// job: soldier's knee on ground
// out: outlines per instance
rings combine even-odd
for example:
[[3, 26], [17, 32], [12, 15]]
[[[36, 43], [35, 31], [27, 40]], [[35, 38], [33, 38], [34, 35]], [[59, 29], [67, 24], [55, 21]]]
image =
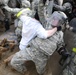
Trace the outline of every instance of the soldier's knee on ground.
[[20, 68], [18, 71], [19, 66], [18, 68], [19, 64], [18, 66], [16, 60], [13, 59], [10, 61], [11, 69], [13, 69], [21, 73], [22, 73], [22, 69], [20, 72]]

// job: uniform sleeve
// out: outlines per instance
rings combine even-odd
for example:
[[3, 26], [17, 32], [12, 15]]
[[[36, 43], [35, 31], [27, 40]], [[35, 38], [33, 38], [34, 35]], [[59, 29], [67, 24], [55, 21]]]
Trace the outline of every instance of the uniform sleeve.
[[14, 13], [14, 14], [18, 13], [21, 9], [17, 8], [11, 8], [8, 6], [3, 7], [9, 12]]

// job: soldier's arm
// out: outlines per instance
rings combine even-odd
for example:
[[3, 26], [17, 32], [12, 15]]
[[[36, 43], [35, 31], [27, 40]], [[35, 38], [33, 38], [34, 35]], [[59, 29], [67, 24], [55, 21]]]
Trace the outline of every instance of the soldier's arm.
[[57, 27], [56, 27], [50, 30], [46, 30], [47, 34], [47, 37], [49, 37], [53, 35], [53, 33], [54, 35], [57, 30]]
[[10, 12], [14, 14], [18, 13], [21, 9], [19, 8], [12, 8], [8, 6], [4, 6], [4, 10], [5, 9], [9, 12]]
[[54, 4], [53, 6], [56, 10], [65, 11], [66, 9], [66, 7], [64, 6], [59, 6], [61, 5]]
[[71, 12], [72, 11], [72, 7], [71, 3], [67, 2], [62, 5], [64, 6], [61, 5], [53, 4], [53, 7], [58, 10], [61, 11], [66, 11]]

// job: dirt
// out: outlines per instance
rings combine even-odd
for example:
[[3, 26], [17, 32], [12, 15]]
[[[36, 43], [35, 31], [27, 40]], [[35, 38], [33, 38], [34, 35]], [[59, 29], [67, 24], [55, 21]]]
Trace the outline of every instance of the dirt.
[[[46, 67], [46, 71], [45, 71], [44, 75], [59, 75], [59, 74], [61, 70], [61, 66], [59, 65], [59, 61], [60, 57], [58, 53], [56, 51], [50, 58], [47, 63]], [[22, 74], [11, 68], [13, 67], [10, 66], [10, 62], [7, 67], [3, 62], [6, 58], [15, 53], [19, 50], [17, 45], [12, 53], [10, 50], [4, 53], [3, 54], [1, 58], [2, 58], [0, 61], [0, 75], [22, 75]], [[1, 28], [0, 30], [3, 30], [1, 31], [0, 32], [0, 40], [1, 40], [5, 38], [10, 39], [12, 39], [12, 35], [14, 34], [14, 29], [13, 25], [12, 25], [9, 31], [5, 32], [5, 31], [4, 27], [3, 29]], [[32, 63], [30, 63], [28, 67], [29, 72], [28, 70], [25, 75], [37, 75], [35, 67], [36, 66]]]

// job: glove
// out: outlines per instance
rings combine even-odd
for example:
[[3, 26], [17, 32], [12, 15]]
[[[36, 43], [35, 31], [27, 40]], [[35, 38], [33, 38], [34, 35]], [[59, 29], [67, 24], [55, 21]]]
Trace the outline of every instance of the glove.
[[62, 29], [61, 25], [60, 27], [59, 25], [57, 28], [57, 31], [61, 31]]

